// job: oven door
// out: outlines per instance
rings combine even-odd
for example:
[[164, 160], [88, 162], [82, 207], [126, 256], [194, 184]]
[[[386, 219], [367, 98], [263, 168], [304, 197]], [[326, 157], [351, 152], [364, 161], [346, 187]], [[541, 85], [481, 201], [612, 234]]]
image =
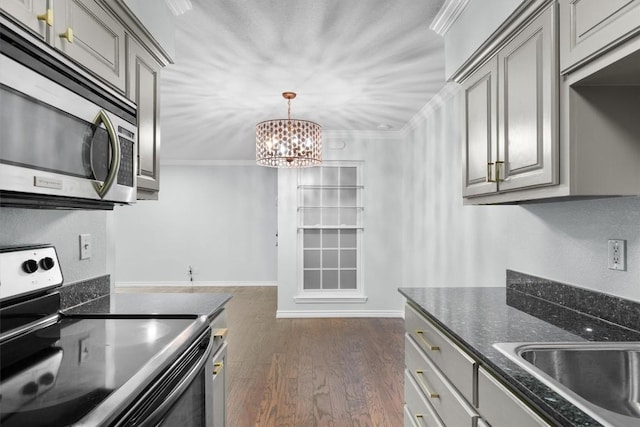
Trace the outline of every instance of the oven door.
[[212, 381], [213, 367], [211, 363], [213, 340], [209, 330], [198, 339], [157, 381], [115, 425], [120, 426], [130, 426], [153, 427], [161, 426], [170, 427], [176, 426], [187, 427], [213, 427], [213, 416]]
[[135, 154], [136, 126], [117, 115], [42, 74], [3, 54], [0, 58], [0, 96], [3, 108], [0, 118], [0, 190], [13, 192], [126, 203], [135, 203]]

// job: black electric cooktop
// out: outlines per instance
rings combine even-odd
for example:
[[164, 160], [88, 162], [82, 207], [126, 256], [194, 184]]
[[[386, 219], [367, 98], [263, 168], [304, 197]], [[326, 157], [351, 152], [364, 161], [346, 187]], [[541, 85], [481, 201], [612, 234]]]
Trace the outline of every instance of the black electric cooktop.
[[136, 383], [147, 381], [143, 367], [156, 357], [165, 357], [171, 348], [183, 344], [185, 331], [195, 322], [194, 318], [64, 318], [49, 326], [11, 339], [0, 344], [1, 384], [0, 405], [3, 411], [0, 423], [3, 427], [23, 426], [63, 426], [75, 423], [108, 399], [117, 390], [130, 380]]

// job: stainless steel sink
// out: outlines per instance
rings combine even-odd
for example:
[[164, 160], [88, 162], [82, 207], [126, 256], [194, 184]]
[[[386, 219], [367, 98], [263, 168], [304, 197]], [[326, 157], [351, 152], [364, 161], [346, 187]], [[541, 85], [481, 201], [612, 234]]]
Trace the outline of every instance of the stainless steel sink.
[[582, 342], [580, 343], [499, 343], [494, 345], [498, 350], [567, 399], [604, 425], [613, 427], [640, 426], [640, 342], [605, 343], [601, 342]]

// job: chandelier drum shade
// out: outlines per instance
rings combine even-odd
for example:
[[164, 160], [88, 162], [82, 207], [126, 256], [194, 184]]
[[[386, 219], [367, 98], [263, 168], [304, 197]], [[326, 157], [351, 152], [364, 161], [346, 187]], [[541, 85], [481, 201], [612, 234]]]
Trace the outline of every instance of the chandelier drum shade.
[[316, 123], [304, 120], [291, 119], [291, 100], [295, 98], [296, 94], [292, 92], [285, 92], [281, 95], [288, 101], [288, 118], [271, 120], [261, 122], [256, 125], [256, 164], [264, 166], [282, 168], [302, 168], [320, 165], [322, 161], [322, 127]]

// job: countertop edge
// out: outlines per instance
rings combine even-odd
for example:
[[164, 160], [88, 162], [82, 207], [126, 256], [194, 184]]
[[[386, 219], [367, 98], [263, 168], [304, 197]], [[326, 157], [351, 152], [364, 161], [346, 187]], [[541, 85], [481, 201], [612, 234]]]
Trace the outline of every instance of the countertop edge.
[[[227, 302], [233, 298], [233, 294], [221, 293], [181, 293], [177, 294], [167, 293], [115, 293], [101, 296], [84, 302], [84, 303], [61, 310], [61, 314], [68, 317], [97, 316], [137, 316], [141, 315], [150, 316], [156, 315], [161, 316], [206, 316], [209, 322], [213, 321], [223, 310]], [[193, 310], [190, 306], [183, 303], [173, 304], [171, 295], [180, 295], [181, 299], [199, 298], [203, 295], [210, 296], [213, 304], [205, 309], [202, 308], [202, 304], [197, 304]], [[124, 309], [113, 309], [110, 302], [113, 297], [128, 303]], [[135, 308], [131, 306], [134, 300], [146, 297], [153, 297], [154, 302], [146, 307], [144, 302], [135, 305]], [[193, 297], [185, 297], [189, 294]]]

